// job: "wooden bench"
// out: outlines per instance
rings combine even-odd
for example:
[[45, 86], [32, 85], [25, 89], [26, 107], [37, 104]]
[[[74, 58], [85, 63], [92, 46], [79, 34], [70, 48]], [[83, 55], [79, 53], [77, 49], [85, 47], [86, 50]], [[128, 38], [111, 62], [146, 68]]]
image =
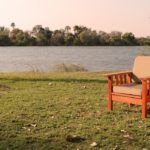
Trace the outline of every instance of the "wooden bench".
[[113, 101], [123, 102], [131, 104], [140, 105], [141, 105], [142, 113], [142, 118], [146, 118], [147, 116], [147, 103], [150, 102], [150, 56], [137, 56], [135, 59], [133, 69], [132, 71], [121, 72], [117, 73], [111, 73], [106, 75], [108, 79], [108, 108], [109, 110], [113, 110]]

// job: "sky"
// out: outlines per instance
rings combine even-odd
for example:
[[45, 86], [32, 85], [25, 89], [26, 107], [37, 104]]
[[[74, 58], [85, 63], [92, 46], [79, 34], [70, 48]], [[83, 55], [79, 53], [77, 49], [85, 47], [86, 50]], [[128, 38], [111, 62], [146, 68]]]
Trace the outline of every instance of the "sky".
[[67, 24], [72, 27], [75, 25], [83, 25], [98, 31], [101, 30], [107, 32], [115, 31], [128, 32], [133, 32], [137, 36], [150, 36], [150, 0], [0, 0], [0, 26], [5, 26], [10, 27], [11, 22], [15, 22], [16, 26], [24, 30], [31, 30], [34, 25], [43, 25], [44, 27], [48, 27], [52, 30], [64, 28]]

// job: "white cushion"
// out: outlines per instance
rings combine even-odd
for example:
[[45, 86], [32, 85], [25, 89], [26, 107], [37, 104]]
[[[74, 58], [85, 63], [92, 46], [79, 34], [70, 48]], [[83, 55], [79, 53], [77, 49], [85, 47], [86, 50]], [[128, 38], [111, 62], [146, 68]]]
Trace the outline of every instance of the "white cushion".
[[137, 56], [135, 59], [133, 69], [133, 73], [136, 77], [140, 78], [141, 77], [145, 77], [150, 76], [150, 56]]
[[142, 93], [142, 85], [141, 84], [131, 83], [132, 84], [127, 84], [115, 86], [113, 86], [113, 92], [118, 93], [126, 94], [137, 95], [141, 95]]

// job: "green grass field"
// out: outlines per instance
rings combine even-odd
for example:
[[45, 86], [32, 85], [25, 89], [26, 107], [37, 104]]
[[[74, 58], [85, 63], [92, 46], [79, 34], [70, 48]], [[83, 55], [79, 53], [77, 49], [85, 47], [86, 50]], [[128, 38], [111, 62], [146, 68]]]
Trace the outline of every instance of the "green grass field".
[[[28, 150], [56, 150], [98, 150], [121, 150], [140, 150], [144, 149], [146, 150], [150, 149], [150, 111], [149, 114], [149, 118], [142, 120], [141, 117], [141, 111], [140, 106], [135, 106], [131, 108], [126, 104], [120, 103], [114, 103], [114, 111], [108, 113], [107, 106], [107, 80], [103, 77], [101, 73], [1, 73], [0, 76], [0, 149], [9, 150], [13, 149]], [[68, 142], [65, 138], [69, 135], [76, 135], [86, 139], [79, 142]], [[90, 145], [94, 142], [98, 143], [95, 148]]]

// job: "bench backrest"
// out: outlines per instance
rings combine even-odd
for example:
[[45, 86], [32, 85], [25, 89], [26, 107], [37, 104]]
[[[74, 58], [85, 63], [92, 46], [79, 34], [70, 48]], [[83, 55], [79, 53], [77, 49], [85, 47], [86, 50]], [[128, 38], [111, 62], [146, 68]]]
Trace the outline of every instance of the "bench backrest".
[[141, 77], [145, 77], [150, 76], [150, 56], [137, 56], [135, 59], [133, 69], [133, 73], [136, 77], [140, 78]]

